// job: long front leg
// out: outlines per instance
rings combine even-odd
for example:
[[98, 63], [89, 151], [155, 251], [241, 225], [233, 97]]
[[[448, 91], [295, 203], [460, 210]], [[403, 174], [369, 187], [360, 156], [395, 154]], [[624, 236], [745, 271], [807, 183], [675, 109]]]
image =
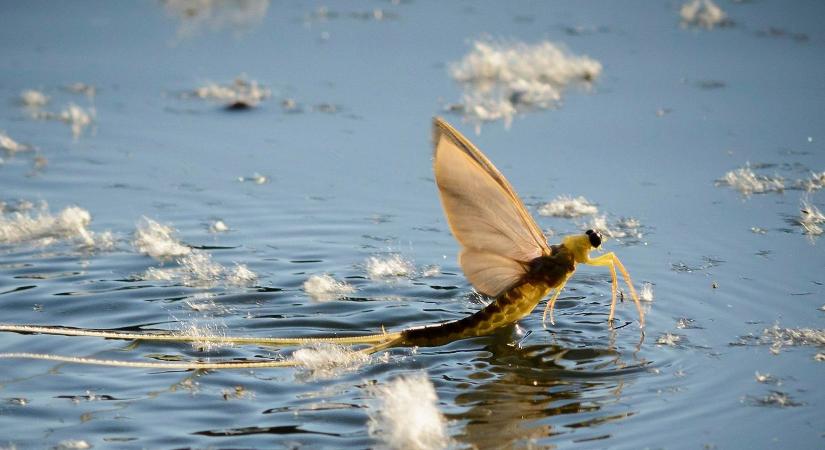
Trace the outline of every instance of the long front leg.
[[628, 287], [628, 289], [635, 304], [640, 318], [640, 327], [644, 327], [644, 313], [641, 307], [641, 304], [630, 277], [627, 271], [617, 256], [612, 251], [598, 257], [586, 261], [585, 264], [596, 266], [606, 266], [610, 268], [612, 277], [612, 294], [611, 309], [609, 319], [612, 323], [616, 297], [617, 281], [616, 266], [622, 274], [624, 280]]

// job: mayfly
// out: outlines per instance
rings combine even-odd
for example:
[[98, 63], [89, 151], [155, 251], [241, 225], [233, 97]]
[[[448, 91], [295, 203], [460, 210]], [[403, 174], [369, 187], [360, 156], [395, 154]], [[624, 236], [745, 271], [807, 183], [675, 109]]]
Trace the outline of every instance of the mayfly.
[[[365, 336], [317, 338], [197, 337], [158, 332], [141, 332], [137, 333], [31, 325], [0, 325], [0, 331], [95, 337], [141, 341], [198, 342], [241, 345], [298, 346], [325, 343], [344, 345], [368, 345], [360, 352], [371, 353], [395, 346], [437, 346], [459, 339], [486, 335], [501, 327], [519, 320], [530, 314], [541, 300], [553, 292], [544, 312], [543, 321], [549, 312], [552, 324], [554, 306], [559, 295], [579, 264], [608, 267], [611, 275], [611, 302], [608, 322], [612, 327], [618, 291], [617, 269], [622, 275], [638, 311], [640, 326], [644, 327], [644, 314], [630, 276], [617, 256], [612, 251], [591, 259], [590, 252], [601, 246], [602, 238], [598, 232], [589, 229], [584, 234], [565, 236], [560, 244], [548, 245], [545, 237], [507, 180], [477, 147], [442, 118], [434, 118], [433, 129], [435, 179], [449, 227], [460, 245], [459, 263], [469, 281], [478, 292], [494, 299], [490, 304], [468, 317], [443, 323]], [[256, 361], [183, 362], [175, 363], [109, 360], [47, 354], [8, 353], [0, 357], [47, 359], [75, 363], [165, 369], [216, 369], [277, 367], [297, 365], [293, 360]]]

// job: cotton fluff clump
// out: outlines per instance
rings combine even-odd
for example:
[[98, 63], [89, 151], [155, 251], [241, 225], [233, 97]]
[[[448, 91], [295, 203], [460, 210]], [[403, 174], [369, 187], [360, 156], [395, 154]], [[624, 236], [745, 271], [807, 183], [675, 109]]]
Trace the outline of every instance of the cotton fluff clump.
[[823, 234], [823, 228], [819, 225], [825, 224], [825, 215], [814, 205], [803, 198], [801, 206], [801, 212], [799, 220], [799, 224], [802, 226], [805, 233], [812, 236], [817, 236]]
[[226, 280], [228, 284], [238, 286], [247, 286], [256, 282], [258, 278], [257, 274], [252, 271], [245, 265], [236, 263], [234, 268], [230, 270], [226, 270]]
[[212, 260], [210, 253], [194, 250], [188, 254], [176, 259], [178, 267], [162, 268], [149, 267], [139, 278], [146, 281], [178, 281], [187, 286], [204, 287], [210, 287], [222, 282], [230, 286], [248, 286], [254, 284], [258, 278], [256, 274], [243, 264], [237, 264], [232, 270]]
[[23, 151], [26, 151], [30, 149], [30, 147], [26, 145], [19, 143], [13, 139], [4, 132], [0, 130], [0, 148], [12, 154]]
[[758, 338], [757, 343], [770, 344], [770, 351], [774, 354], [779, 354], [783, 346], [797, 346], [808, 345], [825, 347], [825, 330], [821, 329], [801, 328], [782, 328], [775, 324], [774, 326], [763, 330], [762, 336]]
[[644, 301], [652, 302], [654, 298], [653, 289], [653, 285], [650, 283], [643, 283], [642, 287], [640, 291], [639, 298]]
[[703, 27], [707, 29], [711, 29], [715, 27], [726, 23], [727, 17], [723, 10], [711, 0], [691, 0], [682, 5], [680, 11], [680, 15], [682, 20], [682, 24], [686, 26], [690, 25]]
[[175, 257], [179, 257], [187, 255], [193, 250], [190, 247], [183, 244], [174, 236], [175, 231], [171, 226], [164, 225], [146, 217], [142, 217], [137, 227], [132, 244], [137, 251], [160, 261], [164, 261]]
[[449, 72], [453, 79], [462, 84], [464, 90], [462, 106], [465, 116], [476, 122], [503, 120], [508, 127], [515, 114], [538, 109], [546, 109], [556, 106], [561, 99], [563, 90], [570, 84], [591, 82], [601, 74], [602, 64], [586, 56], [577, 56], [546, 40], [534, 45], [519, 42], [509, 43], [480, 40], [474, 42], [472, 50], [462, 60], [450, 65]]
[[656, 343], [658, 345], [662, 345], [667, 346], [674, 347], [678, 346], [682, 339], [683, 338], [679, 335], [666, 332], [658, 337]]
[[48, 210], [48, 206], [44, 203], [37, 212], [25, 211], [16, 211], [5, 214], [0, 214], [0, 243], [12, 243], [33, 242], [43, 246], [50, 245], [61, 240], [71, 240], [87, 247], [97, 247], [103, 249], [110, 249], [115, 244], [111, 233], [107, 232], [99, 234], [92, 232], [88, 227], [91, 222], [91, 214], [85, 209], [75, 206], [66, 207], [54, 217]]
[[319, 275], [311, 275], [303, 284], [303, 289], [308, 295], [317, 300], [329, 300], [355, 292], [355, 287], [343, 281], [338, 281], [328, 274], [323, 274]]
[[392, 449], [410, 449], [425, 450], [446, 448], [450, 443], [446, 428], [446, 420], [437, 407], [438, 399], [433, 385], [424, 373], [397, 378], [386, 385], [379, 385], [369, 388], [376, 402], [368, 412], [369, 417], [368, 430], [370, 435]]
[[213, 261], [210, 254], [206, 252], [195, 250], [188, 246], [181, 243], [175, 236], [175, 231], [172, 227], [161, 224], [144, 216], [138, 224], [132, 244], [137, 251], [162, 262], [175, 259], [179, 267], [162, 269], [158, 268], [150, 268], [139, 277], [144, 280], [161, 281], [180, 281], [189, 286], [198, 286], [209, 285], [222, 281], [229, 285], [242, 286], [247, 286], [257, 281], [257, 275], [246, 266], [238, 263], [233, 269], [228, 269], [222, 265]]
[[825, 171], [818, 173], [812, 173], [810, 179], [797, 180], [796, 185], [799, 188], [808, 192], [816, 191], [825, 188]]
[[194, 251], [177, 260], [182, 270], [182, 278], [185, 284], [192, 285], [208, 284], [217, 280], [224, 274], [224, 267], [218, 263], [213, 261], [210, 254], [200, 251]]
[[371, 279], [376, 279], [411, 276], [414, 272], [415, 268], [412, 263], [403, 259], [400, 255], [393, 255], [386, 258], [369, 257], [366, 263], [366, 269], [368, 274]]
[[73, 103], [71, 103], [64, 109], [58, 113], [43, 111], [32, 111], [32, 117], [36, 119], [61, 121], [71, 126], [73, 137], [77, 138], [92, 124], [96, 113], [94, 108], [83, 108]]
[[299, 349], [293, 353], [292, 358], [299, 366], [307, 370], [312, 378], [327, 378], [339, 375], [344, 372], [354, 370], [368, 362], [370, 358], [368, 354], [359, 351], [355, 351], [343, 346], [331, 344], [318, 344], [312, 347]]
[[43, 93], [37, 90], [23, 90], [20, 95], [20, 103], [24, 106], [31, 108], [37, 108], [45, 106], [49, 102], [49, 97]]
[[785, 188], [784, 180], [780, 177], [772, 177], [761, 175], [754, 173], [750, 166], [746, 166], [726, 173], [723, 177], [716, 182], [717, 186], [722, 185], [729, 186], [735, 189], [744, 195], [757, 194], [771, 192], [782, 192]]
[[224, 85], [214, 83], [210, 83], [198, 88], [193, 92], [187, 95], [202, 99], [216, 101], [230, 107], [238, 106], [241, 107], [255, 107], [257, 104], [271, 96], [271, 91], [267, 88], [259, 85], [257, 81], [252, 80], [248, 80], [242, 75], [235, 79], [232, 83]]
[[217, 220], [210, 224], [209, 231], [213, 233], [218, 233], [225, 232], [229, 231], [229, 227], [221, 220]]
[[84, 440], [73, 440], [69, 439], [69, 440], [60, 441], [56, 447], [53, 447], [57, 450], [85, 450], [93, 448], [91, 444]]
[[598, 212], [597, 206], [585, 198], [581, 196], [575, 198], [567, 196], [560, 196], [553, 200], [539, 207], [538, 211], [540, 215], [545, 216], [572, 218], [587, 215], [592, 215]]

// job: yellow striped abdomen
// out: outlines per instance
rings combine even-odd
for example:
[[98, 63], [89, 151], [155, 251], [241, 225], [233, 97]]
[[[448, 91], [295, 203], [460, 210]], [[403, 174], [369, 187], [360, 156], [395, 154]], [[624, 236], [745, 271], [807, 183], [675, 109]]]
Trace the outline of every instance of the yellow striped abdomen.
[[490, 334], [496, 329], [514, 322], [530, 314], [538, 303], [550, 292], [551, 287], [543, 281], [528, 281], [515, 286], [499, 296], [490, 304], [476, 313], [465, 318], [440, 324], [407, 329], [401, 332], [400, 345], [417, 346], [433, 346], [442, 345], [454, 340]]

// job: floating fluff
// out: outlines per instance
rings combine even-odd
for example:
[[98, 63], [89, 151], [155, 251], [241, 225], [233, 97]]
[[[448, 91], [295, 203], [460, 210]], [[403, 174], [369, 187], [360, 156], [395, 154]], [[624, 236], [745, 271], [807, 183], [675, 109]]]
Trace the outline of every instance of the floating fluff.
[[798, 188], [808, 192], [811, 192], [819, 190], [825, 187], [825, 171], [817, 173], [812, 173], [810, 177], [806, 179], [797, 180], [796, 185]]
[[303, 290], [314, 299], [319, 300], [328, 300], [343, 296], [355, 292], [355, 287], [343, 281], [339, 281], [327, 274], [311, 275], [303, 284]]
[[52, 215], [48, 210], [48, 205], [44, 202], [37, 211], [25, 210], [0, 214], [0, 243], [16, 244], [26, 242], [32, 242], [38, 245], [46, 246], [62, 241], [68, 240], [87, 247], [94, 247], [104, 250], [111, 249], [114, 245], [114, 236], [109, 232], [97, 234], [89, 229], [92, 218], [88, 210], [75, 206], [66, 207], [56, 215]]
[[813, 204], [804, 198], [801, 202], [800, 215], [798, 222], [803, 229], [805, 234], [812, 236], [818, 236], [823, 233], [823, 229], [821, 226], [825, 221], [825, 215]]
[[60, 441], [57, 446], [53, 447], [57, 450], [84, 450], [91, 449], [93, 446], [85, 440], [76, 440], [70, 439]]
[[224, 221], [220, 220], [216, 220], [210, 224], [209, 231], [213, 233], [220, 233], [229, 231], [229, 228]]
[[246, 266], [247, 265], [236, 263], [234, 268], [227, 271], [226, 276], [226, 280], [228, 284], [238, 286], [247, 286], [255, 283], [258, 279], [258, 275]]
[[538, 109], [545, 109], [557, 106], [562, 98], [562, 92], [571, 84], [591, 83], [602, 73], [602, 64], [591, 57], [574, 55], [556, 44], [546, 41], [531, 45], [523, 42], [500, 42], [488, 40], [474, 41], [472, 50], [459, 61], [451, 64], [449, 70], [451, 77], [462, 85], [464, 91], [462, 102], [459, 108], [467, 118], [478, 123], [488, 121], [503, 120], [508, 127], [516, 114]]
[[24, 106], [31, 108], [37, 108], [45, 106], [49, 101], [49, 97], [42, 92], [37, 90], [29, 89], [31, 90], [25, 90], [20, 93], [20, 103]]
[[759, 397], [755, 396], [745, 396], [742, 400], [746, 403], [756, 406], [778, 407], [781, 408], [802, 406], [803, 403], [796, 401], [787, 393], [780, 391], [772, 390], [767, 395]]
[[538, 213], [543, 216], [571, 218], [587, 215], [592, 215], [598, 213], [598, 207], [583, 196], [573, 197], [563, 195], [539, 207]]
[[425, 266], [420, 272], [422, 277], [432, 277], [437, 276], [441, 274], [441, 270], [440, 266], [436, 265], [428, 265], [430, 266]]
[[59, 113], [57, 118], [70, 126], [72, 133], [75, 138], [80, 136], [84, 131], [88, 127], [91, 125], [96, 114], [94, 109], [90, 108], [86, 109], [71, 103], [70, 105]]
[[372, 386], [369, 391], [376, 400], [368, 412], [369, 417], [368, 426], [369, 434], [388, 448], [395, 449], [408, 449], [425, 450], [446, 448], [450, 443], [446, 427], [446, 420], [438, 408], [438, 399], [433, 385], [424, 372], [397, 378], [387, 384]]
[[368, 258], [366, 264], [366, 270], [370, 279], [381, 279], [397, 277], [404, 277], [411, 276], [415, 271], [414, 265], [397, 254], [385, 258], [373, 257]]
[[194, 285], [209, 284], [218, 281], [223, 275], [225, 270], [223, 266], [213, 261], [210, 254], [200, 251], [194, 251], [179, 259], [178, 262], [182, 270], [182, 279], [185, 284], [190, 285]]
[[755, 373], [755, 380], [760, 383], [767, 384], [774, 384], [776, 385], [781, 384], [778, 378], [768, 373], [761, 373], [757, 371]]
[[164, 261], [176, 257], [188, 255], [192, 250], [189, 246], [182, 244], [175, 236], [175, 230], [170, 226], [161, 224], [153, 220], [143, 216], [137, 226], [132, 243], [137, 251], [160, 261]]
[[319, 378], [327, 378], [341, 374], [342, 372], [354, 370], [369, 362], [370, 356], [366, 353], [359, 351], [355, 351], [348, 347], [331, 344], [317, 344], [311, 347], [299, 349], [293, 353], [292, 358], [300, 367], [307, 370], [312, 377]]
[[132, 244], [137, 251], [162, 262], [174, 259], [179, 267], [167, 268], [148, 268], [139, 278], [149, 281], [179, 281], [188, 286], [208, 286], [222, 281], [228, 285], [241, 286], [247, 286], [257, 281], [257, 275], [244, 264], [236, 264], [234, 268], [228, 269], [219, 263], [213, 261], [211, 255], [205, 251], [195, 250], [179, 241], [175, 235], [175, 230], [170, 226], [161, 224], [151, 219], [143, 217], [137, 227]]
[[644, 301], [651, 302], [653, 301], [654, 297], [653, 291], [653, 287], [652, 283], [647, 283], [643, 283], [643, 284], [639, 294], [639, 298]]
[[784, 346], [799, 346], [804, 345], [825, 346], [825, 329], [799, 328], [784, 328], [774, 325], [774, 326], [763, 330], [762, 341], [779, 347]]
[[659, 336], [656, 341], [656, 344], [659, 345], [674, 347], [678, 346], [682, 342], [682, 338], [680, 335], [667, 332]]
[[189, 93], [184, 94], [184, 98], [196, 98], [218, 102], [231, 109], [242, 109], [255, 107], [262, 101], [271, 96], [271, 91], [254, 80], [248, 80], [243, 74], [234, 79], [231, 83], [226, 84], [208, 83], [200, 87]]
[[249, 286], [258, 281], [258, 275], [243, 264], [236, 264], [234, 268], [229, 269], [219, 263], [214, 261], [209, 253], [193, 249], [189, 254], [176, 259], [178, 267], [163, 268], [151, 267], [137, 277], [145, 281], [158, 281], [179, 282], [187, 286], [204, 287], [210, 287], [222, 283], [228, 286]]
[[775, 175], [774, 177], [755, 174], [748, 164], [747, 166], [725, 173], [723, 177], [716, 182], [716, 186], [728, 186], [738, 191], [744, 195], [758, 194], [772, 192], [780, 192], [784, 191], [785, 187], [784, 179]]
[[29, 146], [22, 144], [13, 139], [7, 134], [3, 131], [0, 131], [0, 149], [4, 150], [12, 154], [19, 152], [30, 150]]
[[727, 16], [723, 10], [711, 0], [692, 0], [683, 4], [680, 10], [680, 14], [683, 26], [700, 26], [709, 29], [728, 23]]

